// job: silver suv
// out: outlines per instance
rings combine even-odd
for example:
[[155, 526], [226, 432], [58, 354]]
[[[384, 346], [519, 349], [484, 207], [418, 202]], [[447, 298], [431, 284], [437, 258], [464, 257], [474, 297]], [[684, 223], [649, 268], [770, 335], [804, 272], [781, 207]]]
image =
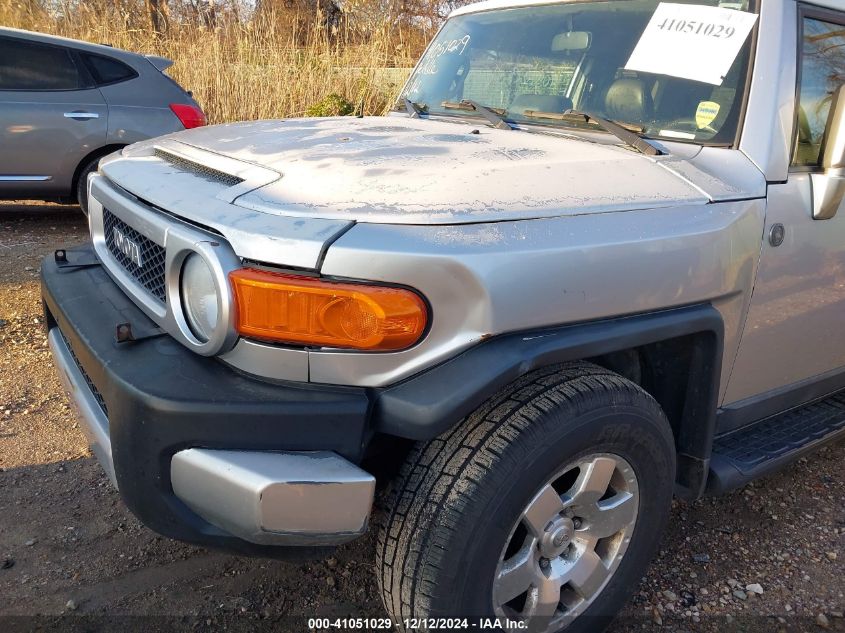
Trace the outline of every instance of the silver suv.
[[0, 199], [78, 200], [86, 212], [87, 204], [85, 188], [88, 174], [94, 171], [100, 158], [134, 142], [205, 124], [205, 115], [191, 96], [163, 72], [173, 63], [165, 58], [139, 55], [105, 46], [0, 27]]
[[787, 0], [669, 3], [647, 0], [572, 1], [492, 0], [455, 11], [431, 43], [388, 117], [269, 121], [204, 128], [130, 146], [105, 160], [90, 180], [91, 244], [47, 258], [42, 273], [50, 346], [97, 454], [130, 509], [152, 528], [174, 538], [268, 556], [347, 541], [367, 531], [376, 485], [387, 490], [379, 517], [376, 570], [387, 611], [402, 630], [479, 625], [471, 618], [496, 617], [505, 629], [596, 631], [621, 607], [658, 546], [674, 495], [687, 500], [736, 488], [845, 433], [845, 91], [845, 2], [827, 0], [824, 7]]

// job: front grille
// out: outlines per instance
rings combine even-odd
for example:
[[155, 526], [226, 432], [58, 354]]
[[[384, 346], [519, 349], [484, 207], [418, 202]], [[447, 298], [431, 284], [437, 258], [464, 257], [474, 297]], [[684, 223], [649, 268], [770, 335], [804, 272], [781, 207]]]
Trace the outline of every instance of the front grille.
[[[130, 226], [106, 209], [103, 209], [103, 221], [105, 242], [109, 251], [121, 266], [141, 285], [162, 303], [166, 302], [165, 283], [165, 266], [166, 254], [165, 249], [154, 242]], [[141, 267], [119, 248], [115, 236], [116, 231], [138, 246], [140, 253]]]
[[181, 157], [159, 149], [154, 150], [155, 156], [173, 165], [179, 169], [196, 175], [208, 181], [225, 185], [227, 187], [232, 187], [243, 182], [243, 179], [238, 177]]
[[85, 381], [94, 398], [106, 417], [108, 417], [108, 409], [103, 397], [85, 370], [74, 352], [70, 343], [59, 328], [59, 332], [75, 364]]

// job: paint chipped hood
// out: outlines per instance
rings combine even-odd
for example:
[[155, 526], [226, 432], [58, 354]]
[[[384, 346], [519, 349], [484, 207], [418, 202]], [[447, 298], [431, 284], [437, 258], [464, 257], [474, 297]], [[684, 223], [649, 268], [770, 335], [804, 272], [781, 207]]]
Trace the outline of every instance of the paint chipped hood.
[[[122, 170], [113, 163], [107, 167], [130, 179], [134, 161], [169, 158], [169, 173], [206, 168], [205, 177], [232, 176], [232, 181], [222, 180], [214, 196], [242, 208], [270, 215], [379, 223], [444, 224], [510, 220], [695, 204], [741, 196], [743, 192], [674, 155], [650, 158], [605, 139], [601, 142], [548, 134], [493, 129], [483, 124], [391, 116], [386, 117], [273, 120], [199, 128], [138, 144], [124, 150]], [[166, 187], [166, 181], [159, 178], [147, 188]], [[191, 212], [171, 207], [173, 213]]]

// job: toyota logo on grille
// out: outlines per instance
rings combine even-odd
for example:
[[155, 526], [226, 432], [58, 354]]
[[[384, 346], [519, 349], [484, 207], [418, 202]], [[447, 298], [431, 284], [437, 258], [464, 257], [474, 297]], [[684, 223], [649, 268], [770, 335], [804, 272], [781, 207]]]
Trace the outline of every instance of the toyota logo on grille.
[[140, 246], [134, 241], [129, 238], [121, 231], [117, 227], [113, 227], [113, 237], [115, 245], [119, 251], [140, 268], [143, 267], [143, 263]]

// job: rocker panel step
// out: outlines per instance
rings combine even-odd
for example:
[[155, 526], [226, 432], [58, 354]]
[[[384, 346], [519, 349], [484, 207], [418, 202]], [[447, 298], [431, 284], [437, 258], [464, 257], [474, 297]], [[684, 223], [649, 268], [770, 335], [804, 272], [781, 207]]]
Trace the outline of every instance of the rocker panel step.
[[793, 461], [803, 454], [840, 437], [845, 437], [845, 390], [833, 395], [759, 421], [735, 431], [718, 436], [714, 441], [707, 492], [713, 494], [720, 494], [741, 486], [752, 480], [775, 471]]

